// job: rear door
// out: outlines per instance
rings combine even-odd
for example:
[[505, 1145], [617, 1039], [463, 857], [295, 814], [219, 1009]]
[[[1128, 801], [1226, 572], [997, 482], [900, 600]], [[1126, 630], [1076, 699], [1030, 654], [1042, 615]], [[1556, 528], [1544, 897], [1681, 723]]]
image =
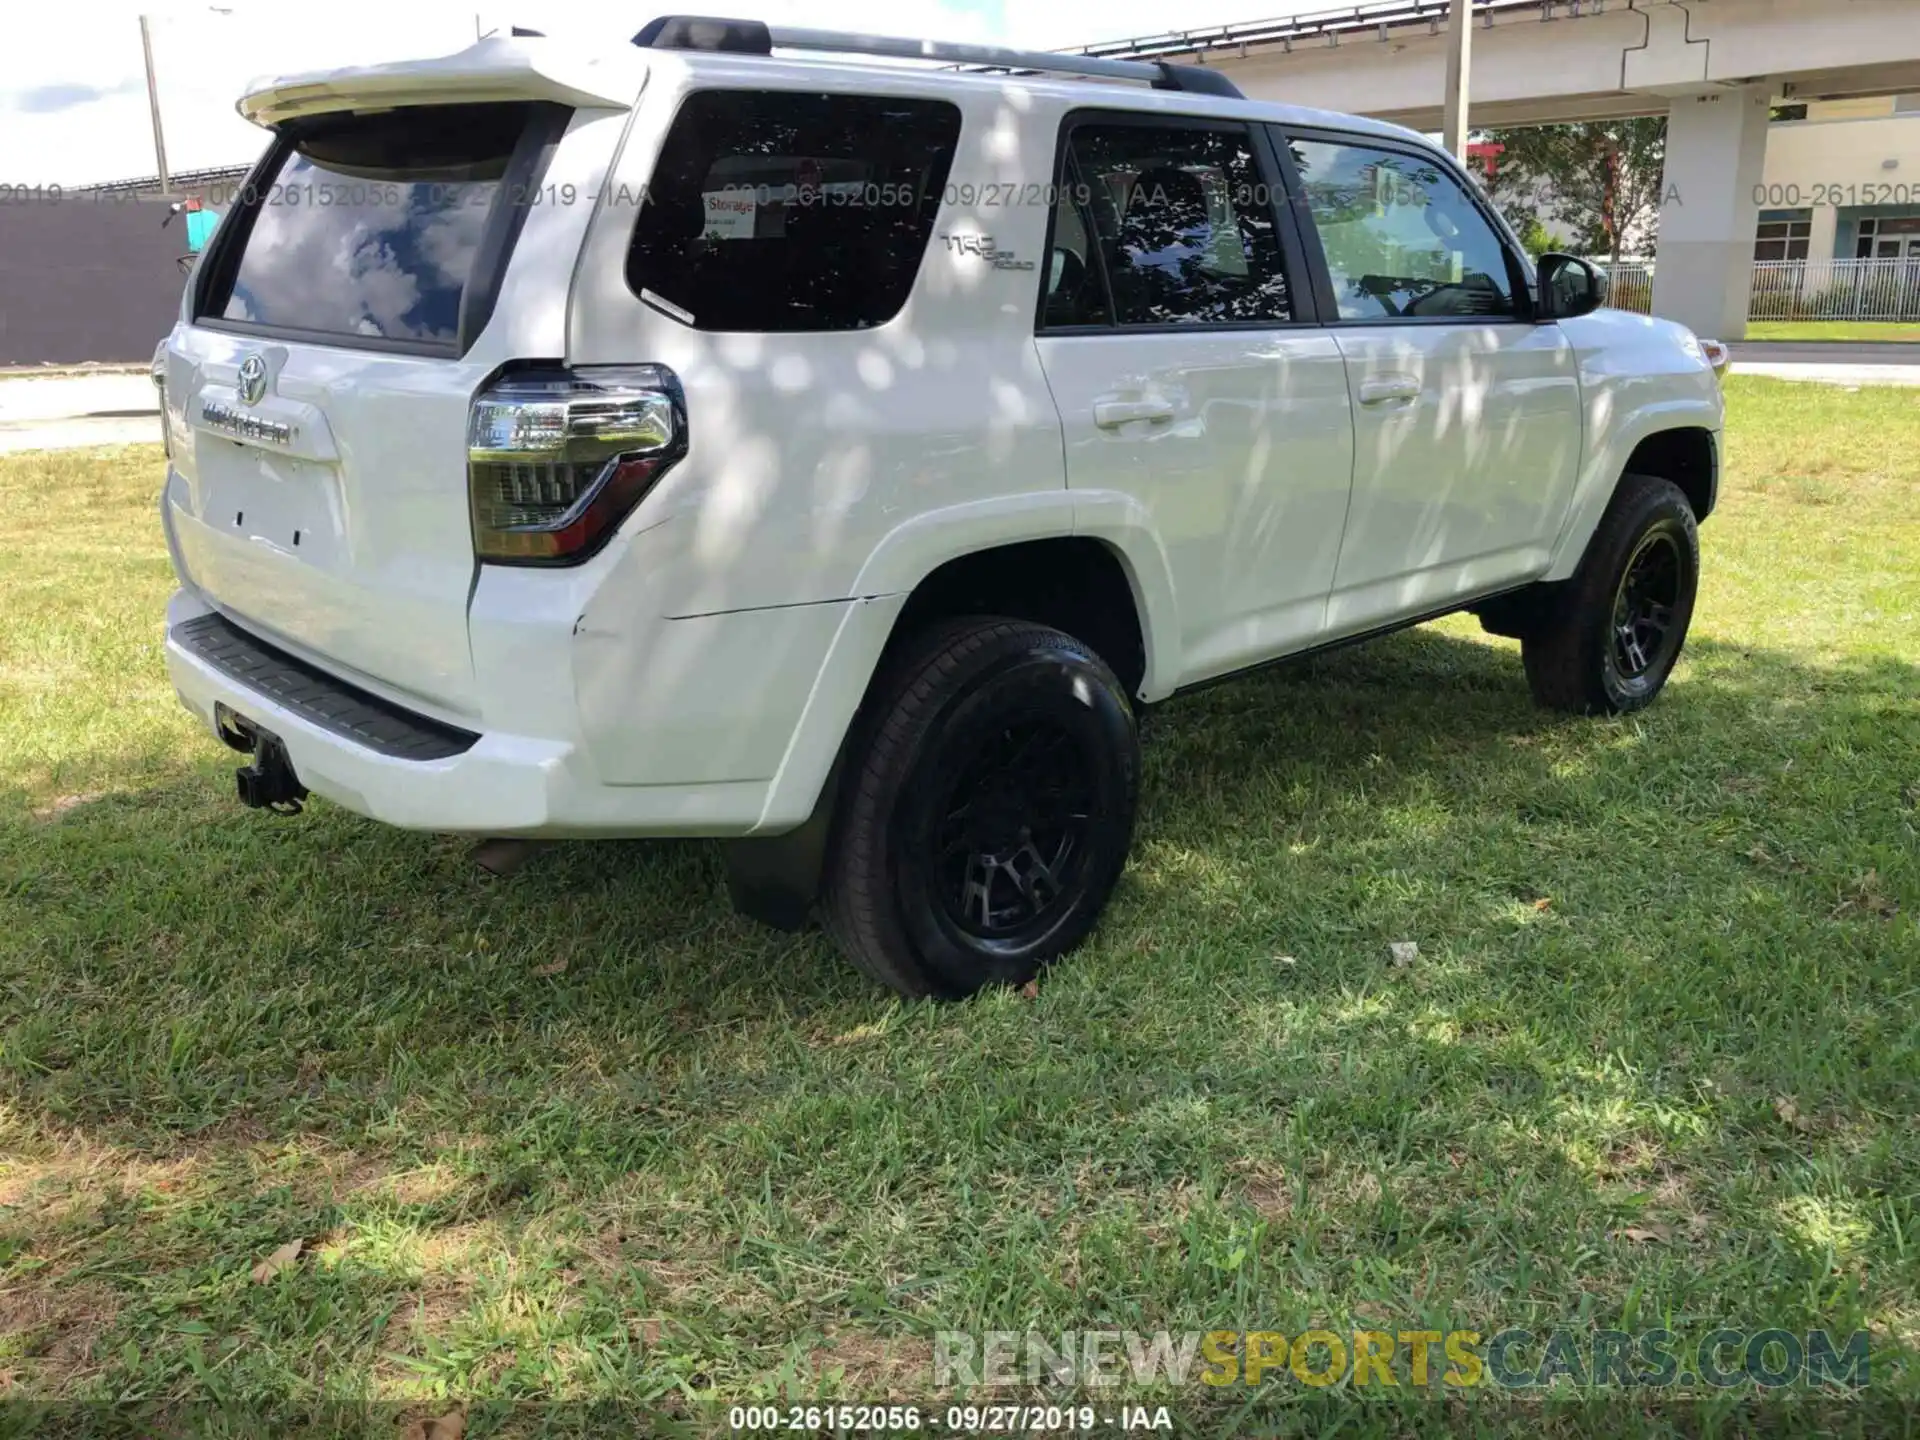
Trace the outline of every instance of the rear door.
[[596, 176], [605, 170], [625, 117], [619, 110], [577, 110], [546, 100], [457, 101], [333, 111], [287, 120], [202, 261], [189, 302], [193, 319], [170, 338], [165, 372], [172, 454], [166, 506], [185, 580], [239, 623], [337, 672], [444, 711], [473, 714], [476, 703], [465, 612], [475, 573], [466, 470], [466, 432], [471, 396], [505, 359], [563, 355], [566, 291]]
[[1171, 565], [1182, 631], [1181, 684], [1228, 671], [1306, 643], [1323, 625], [1351, 480], [1352, 426], [1343, 359], [1332, 337], [1315, 326], [1298, 246], [1279, 224], [1274, 173], [1258, 135], [1245, 123], [1081, 111], [1067, 120], [1037, 344], [1064, 427], [1069, 486], [1125, 492], [1148, 510]]
[[1394, 622], [1532, 579], [1544, 570], [1571, 496], [1582, 449], [1582, 420], [1574, 349], [1557, 325], [1533, 323], [1522, 269], [1482, 204], [1443, 159], [1420, 146], [1366, 136], [1294, 130], [1277, 136], [1301, 193], [1307, 244], [1323, 258], [1321, 306], [1346, 360], [1356, 419], [1353, 494], [1329, 607], [1329, 629], [1348, 633]]

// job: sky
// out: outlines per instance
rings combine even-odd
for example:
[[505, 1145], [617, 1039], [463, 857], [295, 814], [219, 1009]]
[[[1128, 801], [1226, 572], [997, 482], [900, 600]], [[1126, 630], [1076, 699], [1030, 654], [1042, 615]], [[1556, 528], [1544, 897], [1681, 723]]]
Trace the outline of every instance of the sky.
[[[431, 0], [319, 3], [284, 0], [222, 0], [216, 5], [180, 0], [67, 0], [21, 6], [7, 19], [8, 43], [0, 49], [0, 184], [69, 186], [154, 175], [156, 166], [142, 58], [138, 15], [149, 14], [168, 162], [174, 172], [251, 162], [264, 147], [265, 134], [237, 116], [233, 104], [254, 76], [450, 53], [471, 43], [479, 30], [519, 25], [618, 45], [672, 0], [488, 0], [479, 6]], [[876, 33], [1054, 49], [1165, 32], [1171, 13], [1188, 29], [1328, 8], [1328, 0], [1191, 0], [1174, 8], [1164, 0], [700, 0], [682, 13], [740, 13], [768, 21]]]

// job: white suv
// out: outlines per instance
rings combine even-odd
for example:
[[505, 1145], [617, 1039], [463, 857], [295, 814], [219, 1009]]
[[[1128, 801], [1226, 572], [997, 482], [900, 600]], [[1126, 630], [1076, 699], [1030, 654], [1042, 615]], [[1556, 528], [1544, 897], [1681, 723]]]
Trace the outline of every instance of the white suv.
[[951, 996], [1027, 977], [1089, 933], [1125, 865], [1137, 801], [1136, 707], [1259, 664], [1470, 608], [1496, 633], [1519, 637], [1535, 696], [1568, 711], [1628, 711], [1659, 692], [1685, 638], [1696, 589], [1697, 524], [1716, 500], [1723, 352], [1671, 324], [1605, 309], [1596, 272], [1562, 256], [1534, 267], [1467, 175], [1418, 134], [1365, 119], [1248, 101], [1205, 68], [924, 44], [682, 18], [655, 22], [618, 53], [576, 53], [547, 38], [488, 39], [450, 58], [278, 78], [241, 103], [275, 137], [190, 279], [179, 322], [156, 357], [171, 461], [160, 511], [181, 585], [167, 612], [167, 662], [184, 702], [252, 762], [238, 773], [244, 800], [291, 810], [308, 791], [395, 826], [484, 836], [726, 836], [734, 902], [762, 920], [796, 926], [817, 910], [854, 961], [900, 992]]

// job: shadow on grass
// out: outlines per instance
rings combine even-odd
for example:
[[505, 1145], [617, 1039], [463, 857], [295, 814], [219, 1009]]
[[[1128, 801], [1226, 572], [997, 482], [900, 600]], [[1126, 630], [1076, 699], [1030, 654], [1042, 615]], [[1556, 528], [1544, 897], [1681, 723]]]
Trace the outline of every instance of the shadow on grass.
[[[818, 936], [775, 936], [728, 913], [713, 845], [630, 843], [557, 846], [504, 882], [477, 873], [461, 841], [396, 833], [322, 805], [292, 824], [232, 809], [218, 757], [159, 786], [0, 824], [4, 1087], [11, 1166], [0, 1191], [1, 1265], [18, 1307], [10, 1358], [42, 1393], [315, 1403], [341, 1375], [361, 1394], [612, 1395], [633, 1403], [778, 1393], [782, 1368], [853, 1395], [924, 1394], [931, 1329], [1290, 1327], [1369, 1316], [1399, 1324], [1874, 1326], [1883, 1346], [1914, 1312], [1920, 1037], [1913, 1018], [1920, 671], [1890, 659], [1821, 667], [1703, 640], [1662, 705], [1624, 721], [1565, 720], [1532, 709], [1512, 650], [1425, 630], [1181, 699], [1152, 714], [1137, 858], [1100, 933], [1030, 1001], [998, 994], [961, 1007], [897, 1006], [851, 973]], [[248, 1267], [292, 1235], [313, 1247], [294, 1280], [252, 1286]], [[1405, 939], [1421, 957], [1397, 969], [1386, 946]]]

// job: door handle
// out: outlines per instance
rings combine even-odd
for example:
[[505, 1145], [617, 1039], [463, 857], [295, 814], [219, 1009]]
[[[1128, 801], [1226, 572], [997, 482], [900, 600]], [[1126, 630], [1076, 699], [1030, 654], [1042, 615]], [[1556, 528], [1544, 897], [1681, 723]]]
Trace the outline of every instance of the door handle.
[[1412, 376], [1397, 375], [1363, 382], [1359, 388], [1359, 399], [1361, 404], [1371, 406], [1394, 402], [1408, 402], [1417, 398], [1421, 390], [1421, 383]]
[[1171, 421], [1176, 413], [1171, 402], [1161, 399], [1143, 399], [1130, 400], [1116, 399], [1101, 399], [1094, 402], [1093, 413], [1096, 426], [1112, 430], [1132, 421], [1162, 422]]

